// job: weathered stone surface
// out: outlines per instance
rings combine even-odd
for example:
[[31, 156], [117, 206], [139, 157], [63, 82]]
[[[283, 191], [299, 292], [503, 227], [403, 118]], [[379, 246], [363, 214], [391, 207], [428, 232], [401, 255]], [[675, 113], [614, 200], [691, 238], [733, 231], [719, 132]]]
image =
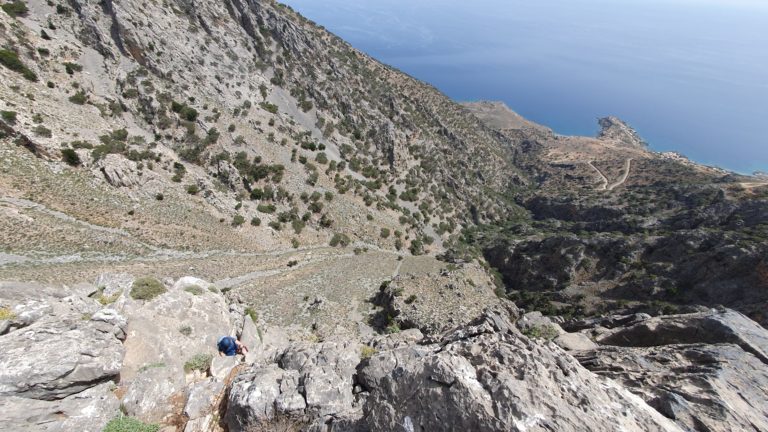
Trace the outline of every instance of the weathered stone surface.
[[543, 329], [548, 329], [558, 335], [566, 334], [565, 332], [559, 325], [555, 323], [548, 317], [544, 316], [541, 312], [536, 311], [524, 314], [516, 323], [517, 327], [523, 332], [540, 331]]
[[4, 430], [33, 431], [100, 431], [109, 419], [117, 413], [119, 402], [113, 391], [121, 368], [123, 353], [121, 338], [125, 336], [126, 319], [114, 310], [106, 309], [88, 297], [96, 288], [88, 285], [62, 287], [0, 282], [0, 304], [10, 307], [16, 316], [12, 319], [13, 330], [0, 337], [0, 407], [0, 423]]
[[280, 357], [278, 363], [265, 366], [255, 366], [249, 371], [242, 373], [235, 379], [230, 392], [227, 416], [227, 423], [232, 430], [272, 419], [276, 415], [309, 416], [315, 418], [334, 417], [347, 415], [353, 418], [359, 418], [360, 407], [356, 403], [356, 398], [353, 392], [353, 377], [360, 360], [358, 344], [347, 342], [326, 342], [317, 344], [307, 343], [297, 343], [290, 346]]
[[768, 365], [768, 332], [762, 327], [742, 314], [728, 309], [723, 309], [694, 314], [675, 315], [652, 318], [626, 328], [618, 328], [611, 332], [603, 335], [595, 341], [602, 345], [645, 347], [675, 344], [706, 343], [710, 344], [729, 343], [738, 345], [747, 352], [751, 353]]
[[124, 292], [129, 292], [133, 282], [135, 279], [132, 275], [124, 273], [103, 273], [98, 276], [93, 284], [98, 288], [101, 289], [104, 296], [111, 297]]
[[103, 383], [62, 399], [53, 401], [40, 400], [14, 396], [0, 396], [0, 405], [2, 409], [0, 413], [0, 420], [3, 430], [22, 432], [42, 432], [101, 431], [109, 420], [115, 417], [119, 412], [119, 400], [112, 390], [115, 385], [111, 383]]
[[660, 412], [688, 430], [728, 431], [733, 430], [768, 430], [768, 363], [766, 359], [768, 331], [738, 312], [723, 309], [699, 313], [657, 317], [647, 319], [616, 328], [599, 336], [597, 340], [602, 346], [596, 349], [573, 353], [584, 366], [597, 373], [615, 380], [641, 397]]
[[237, 356], [223, 356], [215, 355], [212, 360], [210, 369], [210, 373], [212, 377], [220, 381], [222, 381], [226, 379], [237, 364]]
[[[219, 337], [228, 334], [231, 326], [229, 308], [222, 294], [205, 289], [198, 295], [185, 291], [182, 286], [193, 279], [183, 278], [177, 289], [173, 289], [148, 302], [127, 299], [123, 306], [123, 312], [129, 322], [125, 345], [126, 353], [121, 374], [121, 384], [126, 390], [125, 405], [128, 413], [148, 422], [157, 422], [176, 414], [174, 405], [169, 402], [171, 398], [183, 398], [188, 379], [184, 364], [197, 355], [217, 356], [216, 343]], [[204, 283], [204, 288], [210, 284]]]
[[553, 341], [556, 344], [567, 351], [581, 351], [595, 349], [598, 345], [592, 341], [589, 337], [581, 333], [565, 333], [556, 337]]
[[122, 405], [128, 414], [147, 422], [160, 422], [173, 413], [173, 398], [181, 395], [184, 391], [186, 384], [183, 374], [171, 365], [157, 362], [148, 364], [145, 369], [139, 371], [129, 380], [121, 384], [127, 389], [122, 400]]
[[141, 184], [141, 177], [137, 175], [137, 167], [135, 162], [127, 159], [123, 156], [118, 154], [108, 154], [96, 164], [95, 168], [101, 172], [109, 184], [116, 187], [133, 187]]
[[275, 363], [240, 375], [235, 378], [230, 390], [226, 420], [230, 430], [241, 430], [250, 425], [273, 418], [275, 413], [275, 404], [281, 393], [281, 385], [284, 380], [288, 382], [287, 388], [292, 394], [298, 384], [299, 375], [298, 371], [281, 369]]
[[60, 399], [80, 392], [97, 384], [115, 378], [120, 371], [123, 353], [122, 343], [111, 331], [105, 332], [91, 322], [80, 317], [48, 317], [37, 322], [21, 331], [13, 332], [0, 337], [0, 343], [3, 348], [0, 352], [0, 395], [16, 395], [35, 399], [50, 400]]
[[183, 414], [192, 420], [204, 417], [212, 413], [213, 408], [212, 403], [224, 389], [224, 382], [215, 380], [208, 380], [192, 386], [189, 392]]
[[376, 354], [360, 372], [361, 383], [370, 393], [365, 406], [365, 419], [371, 431], [412, 430], [444, 430], [467, 431], [548, 430], [643, 431], [650, 430], [679, 431], [678, 427], [639, 399], [616, 384], [596, 376], [582, 367], [572, 358], [552, 344], [540, 345], [511, 332], [487, 332], [489, 319], [484, 319], [475, 330], [465, 328], [463, 333], [472, 335], [446, 344], [429, 347], [409, 347]]
[[768, 430], [768, 368], [755, 356], [732, 344], [707, 345], [703, 344], [691, 344], [637, 348], [623, 347], [604, 347], [591, 352], [581, 352], [575, 354], [584, 366], [601, 375], [611, 378], [642, 398], [664, 415], [674, 420], [686, 430], [728, 431], [741, 430]]

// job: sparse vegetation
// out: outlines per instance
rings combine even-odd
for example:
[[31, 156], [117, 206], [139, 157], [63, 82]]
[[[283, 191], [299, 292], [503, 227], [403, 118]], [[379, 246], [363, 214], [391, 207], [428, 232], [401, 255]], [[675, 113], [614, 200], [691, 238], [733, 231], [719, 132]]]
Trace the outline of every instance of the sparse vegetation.
[[161, 282], [154, 278], [150, 277], [145, 277], [134, 280], [130, 294], [133, 299], [140, 300], [151, 300], [168, 291], [166, 289]]
[[82, 162], [77, 152], [73, 149], [66, 148], [61, 150], [62, 156], [62, 160], [66, 163], [71, 166], [81, 166]]
[[262, 213], [271, 214], [275, 212], [276, 211], [276, 207], [274, 205], [270, 204], [261, 204], [257, 206], [257, 210]]
[[10, 308], [4, 307], [0, 307], [0, 321], [5, 320], [9, 320], [13, 319], [17, 316], [16, 315]]
[[232, 222], [232, 226], [237, 227], [238, 227], [244, 224], [245, 223], [245, 219], [242, 215], [238, 214], [236, 214], [233, 218]]
[[529, 338], [550, 340], [558, 336], [557, 330], [553, 325], [546, 325], [532, 326], [526, 329], [521, 332]]
[[160, 426], [155, 424], [146, 424], [135, 418], [122, 415], [108, 422], [103, 431], [104, 432], [156, 432], [160, 430]]
[[17, 113], [14, 111], [0, 111], [0, 116], [4, 122], [9, 124], [12, 125], [16, 123], [17, 119]]
[[189, 336], [192, 334], [193, 330], [191, 327], [191, 326], [186, 325], [179, 328], [179, 332], [183, 335], [185, 336]]
[[166, 367], [166, 364], [162, 362], [158, 362], [156, 363], [146, 364], [139, 368], [138, 372], [141, 373], [145, 372], [149, 370], [158, 368], [162, 368]]
[[206, 372], [210, 367], [213, 357], [211, 354], [198, 354], [194, 356], [184, 364], [184, 369], [187, 373], [195, 371]]
[[35, 82], [38, 80], [37, 75], [24, 64], [19, 58], [17, 53], [6, 49], [0, 49], [0, 64], [7, 68], [20, 74], [29, 81]]
[[361, 359], [364, 360], [369, 359], [379, 351], [377, 349], [367, 345], [365, 345], [361, 347], [360, 354]]
[[246, 307], [245, 310], [245, 314], [249, 316], [255, 324], [258, 322], [258, 314], [254, 308], [250, 307]]
[[25, 2], [21, 0], [15, 0], [11, 2], [3, 4], [1, 7], [5, 13], [14, 18], [28, 14], [28, 8]]
[[68, 100], [72, 103], [79, 105], [84, 105], [87, 101], [88, 100], [87, 96], [84, 91], [81, 90], [76, 93], [68, 98]]
[[37, 136], [47, 138], [51, 138], [52, 136], [52, 131], [44, 126], [42, 125], [38, 125], [33, 128], [33, 133]]
[[204, 292], [203, 288], [197, 285], [192, 285], [185, 288], [184, 287], [184, 291], [194, 295], [197, 296], [202, 295]]
[[348, 247], [351, 242], [351, 241], [347, 235], [342, 233], [336, 233], [331, 239], [329, 243], [330, 246], [335, 247], [339, 246], [342, 247]]

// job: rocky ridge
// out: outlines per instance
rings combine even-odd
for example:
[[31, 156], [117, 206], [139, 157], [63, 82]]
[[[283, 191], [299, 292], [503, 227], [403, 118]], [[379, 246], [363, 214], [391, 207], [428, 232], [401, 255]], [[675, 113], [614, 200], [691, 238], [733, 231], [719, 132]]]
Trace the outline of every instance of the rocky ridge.
[[[265, 429], [286, 418], [303, 430], [366, 431], [415, 430], [540, 430], [565, 429], [662, 431], [764, 428], [768, 422], [766, 383], [768, 379], [768, 332], [739, 313], [725, 309], [657, 318], [644, 315], [606, 317], [572, 324], [568, 333], [560, 325], [536, 312], [524, 314], [511, 303], [500, 301], [479, 313], [476, 319], [448, 330], [422, 333], [417, 328], [359, 339], [295, 340], [281, 329], [256, 322], [237, 304], [230, 304], [205, 281], [190, 277], [164, 281], [164, 292], [149, 300], [135, 300], [135, 287], [143, 281], [124, 274], [102, 274], [99, 287], [87, 283], [67, 288], [3, 282], [0, 300], [14, 315], [3, 321], [0, 385], [3, 424], [18, 430], [100, 430], [121, 412], [146, 422], [163, 425], [163, 430], [208, 431]], [[248, 355], [238, 360], [213, 356], [216, 337], [221, 334], [235, 334], [251, 347]]]

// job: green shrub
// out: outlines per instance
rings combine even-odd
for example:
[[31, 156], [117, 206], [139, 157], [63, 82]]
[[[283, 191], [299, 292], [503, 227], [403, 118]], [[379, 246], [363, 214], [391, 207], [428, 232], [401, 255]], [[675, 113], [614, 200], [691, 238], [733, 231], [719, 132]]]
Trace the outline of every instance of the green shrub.
[[67, 148], [61, 150], [62, 156], [62, 160], [66, 163], [71, 166], [81, 166], [82, 162], [79, 157], [75, 150]]
[[384, 330], [386, 334], [394, 334], [399, 333], [402, 331], [397, 323], [393, 323], [389, 325]]
[[34, 129], [33, 127], [33, 132], [38, 136], [47, 138], [51, 138], [52, 136], [52, 131], [42, 125], [37, 125]]
[[197, 296], [201, 295], [205, 292], [204, 291], [200, 286], [195, 285], [191, 285], [191, 286], [184, 288], [184, 291]]
[[391, 233], [389, 229], [387, 228], [381, 228], [380, 235], [381, 238], [385, 239], [389, 237]]
[[132, 287], [130, 294], [133, 299], [142, 300], [151, 300], [164, 293], [167, 291], [160, 281], [151, 277], [143, 277], [145, 278], [140, 278], [134, 281]]
[[232, 226], [237, 227], [238, 227], [244, 224], [245, 220], [245, 219], [242, 215], [236, 214], [233, 218], [232, 222]]
[[261, 219], [257, 217], [253, 217], [251, 220], [251, 225], [254, 226], [260, 226], [262, 221], [261, 220]]
[[183, 335], [186, 336], [190, 336], [192, 333], [193, 329], [190, 326], [186, 325], [188, 326], [183, 326], [179, 328], [179, 332]]
[[364, 360], [369, 359], [379, 351], [377, 349], [366, 345], [361, 347], [360, 354], [361, 359]]
[[294, 249], [298, 248], [300, 245], [300, 243], [298, 239], [294, 238], [291, 240], [291, 244]]
[[84, 105], [87, 101], [87, 97], [84, 91], [81, 90], [74, 94], [75, 95], [70, 96], [68, 100], [72, 103], [79, 105]]
[[277, 114], [279, 109], [278, 106], [268, 102], [263, 102], [259, 105], [267, 111], [273, 114]]
[[188, 121], [193, 122], [198, 118], [198, 112], [193, 108], [185, 104], [183, 104], [173, 101], [171, 107], [173, 112], [179, 114], [180, 118], [184, 119]]
[[83, 69], [82, 65], [75, 63], [69, 62], [65, 62], [64, 64], [65, 70], [67, 74], [72, 75], [76, 72], [81, 72]]
[[210, 367], [213, 357], [211, 354], [197, 354], [185, 363], [184, 368], [185, 372], [199, 371], [203, 372], [207, 371]]
[[192, 184], [187, 186], [187, 193], [191, 195], [196, 195], [200, 191], [199, 187], [195, 184]]
[[328, 159], [326, 153], [324, 152], [319, 152], [316, 157], [315, 160], [317, 162], [321, 164], [326, 164], [328, 163]]
[[258, 322], [258, 314], [255, 309], [254, 309], [250, 307], [246, 307], [245, 310], [245, 314], [249, 316], [252, 320], [254, 323]]
[[419, 239], [413, 239], [409, 249], [412, 255], [422, 255], [424, 252], [424, 247], [423, 242]]
[[36, 74], [32, 71], [19, 59], [18, 54], [10, 50], [0, 49], [0, 64], [11, 70], [21, 74], [26, 79], [34, 82], [38, 80]]
[[415, 302], [417, 300], [417, 296], [415, 295], [410, 295], [404, 302], [407, 304], [411, 304]]
[[340, 233], [336, 233], [332, 238], [330, 241], [330, 246], [334, 247], [339, 246], [344, 247], [348, 246], [351, 242], [351, 241], [347, 235], [345, 234]]
[[2, 9], [11, 17], [23, 16], [27, 14], [28, 10], [27, 6], [23, 1], [19, 0], [15, 0], [14, 2], [8, 3], [2, 5]]
[[17, 113], [13, 111], [0, 111], [0, 116], [4, 122], [5, 122], [12, 125], [16, 123], [17, 117]]
[[122, 415], [110, 421], [104, 428], [103, 432], [156, 432], [160, 430], [160, 426], [155, 424], [146, 424], [134, 418]]
[[542, 339], [549, 340], [553, 339], [558, 336], [558, 332], [556, 328], [551, 325], [547, 324], [545, 325], [537, 326], [533, 326], [525, 329], [522, 333], [530, 338], [538, 338]]
[[276, 211], [276, 207], [274, 205], [270, 204], [261, 204], [257, 206], [257, 210], [262, 213], [272, 214]]

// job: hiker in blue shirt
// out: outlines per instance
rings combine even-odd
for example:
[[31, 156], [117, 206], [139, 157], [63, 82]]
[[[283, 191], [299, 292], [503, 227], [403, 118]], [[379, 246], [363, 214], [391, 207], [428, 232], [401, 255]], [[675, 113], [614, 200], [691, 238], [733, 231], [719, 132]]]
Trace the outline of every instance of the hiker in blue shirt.
[[217, 345], [218, 351], [220, 356], [234, 356], [238, 354], [244, 354], [248, 353], [248, 347], [233, 337], [229, 336], [224, 336], [218, 339]]

